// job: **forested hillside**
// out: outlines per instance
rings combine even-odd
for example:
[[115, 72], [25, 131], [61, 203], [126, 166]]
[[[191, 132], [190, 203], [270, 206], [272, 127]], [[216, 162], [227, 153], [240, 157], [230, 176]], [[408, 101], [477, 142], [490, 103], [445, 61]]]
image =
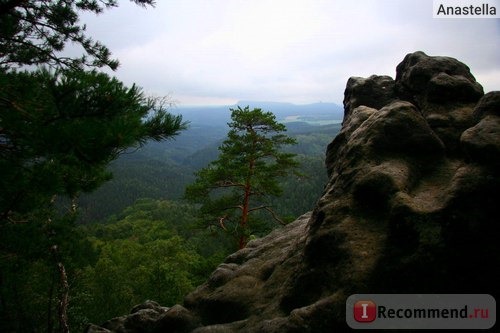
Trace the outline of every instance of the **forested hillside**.
[[[229, 254], [235, 250], [234, 242], [229, 236], [205, 226], [198, 216], [196, 207], [183, 201], [184, 188], [194, 180], [194, 173], [218, 156], [218, 148], [228, 130], [225, 117], [213, 118], [200, 112], [199, 117], [188, 118], [183, 114], [184, 119], [190, 121], [190, 126], [173, 140], [162, 142], [150, 142], [142, 148], [128, 151], [109, 165], [114, 178], [94, 192], [79, 197], [79, 216], [73, 229], [71, 220], [58, 221], [52, 238], [57, 239], [62, 248], [71, 248], [70, 252], [63, 253], [70, 284], [69, 325], [76, 331], [82, 331], [88, 323], [99, 323], [128, 312], [131, 307], [148, 299], [153, 299], [166, 307], [181, 302], [184, 296], [196, 286], [204, 282], [210, 273]], [[321, 193], [326, 182], [326, 173], [324, 165], [324, 153], [328, 144], [340, 128], [339, 120], [331, 117], [331, 125], [318, 125], [313, 114], [310, 123], [302, 121], [287, 122], [288, 134], [299, 142], [290, 148], [300, 163], [300, 175], [281, 179], [284, 196], [272, 199], [270, 203], [285, 221], [291, 221], [299, 215], [310, 210]], [[50, 313], [46, 313], [47, 305], [56, 303], [54, 286], [57, 278], [48, 262], [41, 258], [3, 271], [4, 281], [15, 288], [3, 291], [4, 300], [16, 300], [25, 327], [32, 328], [43, 324]], [[33, 239], [38, 230], [26, 224], [21, 233], [3, 235], [11, 239]], [[253, 238], [263, 236], [280, 225], [268, 218]], [[36, 258], [50, 242], [29, 249]]]
[[141, 199], [104, 224], [96, 224], [80, 227], [79, 232], [84, 235], [92, 250], [93, 260], [85, 267], [78, 269], [74, 283], [74, 311], [79, 315], [74, 318], [74, 325], [82, 327], [89, 321], [100, 322], [127, 312], [129, 308], [149, 298], [167, 306], [181, 301], [185, 294], [204, 281], [209, 274], [231, 249], [229, 241], [204, 229], [197, 228], [196, 209], [188, 205], [165, 200]]
[[[474, 75], [496, 90], [498, 68], [495, 23], [479, 20], [470, 27], [457, 23], [455, 32], [444, 20], [428, 20], [431, 14], [410, 3], [407, 15], [397, 8], [367, 8], [359, 14], [359, 6], [335, 1], [269, 3], [256, 1], [223, 2], [132, 0], [1, 0], [0, 5], [0, 333], [139, 332], [326, 332], [346, 329], [346, 300], [349, 293], [400, 294], [456, 293], [499, 296], [499, 275], [490, 263], [499, 262], [498, 216], [500, 92], [486, 93]], [[396, 77], [369, 75], [375, 67], [387, 73], [391, 61], [416, 46], [431, 52], [455, 53], [471, 60], [470, 67], [451, 57], [429, 56], [420, 51], [406, 55], [396, 69]], [[348, 18], [360, 16], [365, 25], [339, 34]], [[379, 48], [387, 31], [398, 31], [389, 48]], [[343, 100], [343, 107], [333, 103], [313, 102]], [[192, 106], [188, 104], [223, 104], [218, 106]]]
[[[133, 305], [152, 298], [166, 307], [181, 302], [184, 296], [206, 280], [211, 271], [236, 247], [227, 234], [206, 226], [200, 218], [199, 207], [182, 201], [186, 186], [193, 182], [195, 173], [218, 157], [218, 147], [228, 133], [229, 107], [172, 108], [169, 97], [150, 96], [137, 85], [128, 86], [117, 78], [104, 73], [100, 68], [116, 69], [119, 63], [108, 48], [87, 34], [86, 24], [79, 20], [81, 14], [99, 14], [118, 5], [115, 1], [42, 2], [31, 1], [10, 1], [0, 6], [0, 194], [0, 332], [80, 332], [91, 322], [98, 323], [127, 312]], [[278, 121], [288, 124], [289, 133], [298, 143], [290, 152], [298, 154], [301, 174], [279, 180], [285, 195], [269, 202], [286, 222], [310, 209], [325, 184], [324, 152], [329, 141], [338, 132], [342, 111], [337, 105], [326, 103], [299, 105], [280, 103], [242, 102], [275, 114]], [[262, 224], [248, 235], [248, 239], [264, 236], [277, 225], [264, 219]], [[81, 49], [82, 55], [68, 56], [63, 54], [67, 45]], [[145, 7], [154, 4], [152, 0], [131, 0]]]
[[[190, 124], [188, 129], [184, 131], [173, 140], [159, 143], [151, 142], [139, 150], [131, 150], [112, 163], [109, 169], [113, 175], [113, 179], [91, 194], [82, 195], [79, 200], [81, 210], [80, 223], [89, 223], [102, 222], [112, 215], [117, 214], [137, 200], [143, 198], [178, 200], [182, 198], [185, 186], [194, 180], [194, 173], [216, 158], [218, 154], [217, 148], [226, 135], [229, 111], [229, 107], [217, 107], [181, 108], [177, 109]], [[326, 180], [326, 173], [324, 169], [324, 154], [327, 145], [340, 129], [340, 121], [337, 105], [325, 103], [301, 106], [277, 103], [262, 103], [270, 107], [277, 106], [277, 118], [286, 123], [289, 135], [297, 139], [298, 144], [290, 148], [289, 151], [299, 155], [303, 177], [283, 179], [285, 196], [272, 202], [284, 216], [296, 217], [311, 208], [322, 189]]]

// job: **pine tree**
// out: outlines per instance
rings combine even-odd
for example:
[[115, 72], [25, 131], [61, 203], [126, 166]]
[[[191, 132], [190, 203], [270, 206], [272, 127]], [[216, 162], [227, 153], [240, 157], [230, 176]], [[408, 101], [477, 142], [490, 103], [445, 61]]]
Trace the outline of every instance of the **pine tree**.
[[[102, 13], [104, 9], [118, 6], [117, 0], [82, 0], [78, 1], [70, 0], [49, 1], [23, 0], [1, 0], [0, 5], [0, 67], [10, 67], [30, 65], [48, 65], [52, 67], [80, 68], [85, 66], [96, 67], [106, 66], [116, 70], [119, 61], [111, 58], [111, 52], [106, 46], [86, 35], [86, 26], [79, 23], [79, 15], [85, 11], [97, 14]], [[64, 56], [60, 53], [68, 43], [81, 46], [84, 51], [83, 55], [79, 57], [70, 57]], [[154, 0], [132, 0], [137, 4], [142, 6], [154, 5]]]
[[[17, 304], [35, 296], [27, 294], [20, 296], [21, 290], [28, 290], [34, 279], [18, 278], [23, 271], [33, 267], [46, 267], [43, 272], [37, 271], [40, 275], [53, 275], [48, 267], [57, 267], [60, 284], [56, 303], [53, 299], [55, 283], [47, 281], [48, 305], [41, 309], [49, 309], [47, 330], [52, 332], [53, 318], [57, 314], [60, 332], [68, 332], [69, 278], [71, 272], [66, 269], [68, 263], [76, 259], [67, 257], [73, 246], [61, 235], [72, 235], [71, 230], [77, 212], [76, 199], [80, 193], [94, 190], [111, 177], [107, 169], [109, 163], [130, 147], [138, 147], [151, 140], [159, 141], [174, 136], [186, 126], [181, 117], [169, 114], [161, 100], [147, 98], [137, 86], [129, 87], [103, 73], [73, 70], [67, 71], [4, 72], [0, 71], [0, 280], [0, 296], [2, 303], [0, 314], [0, 322], [14, 327], [0, 325], [0, 331], [30, 331], [41, 323]], [[66, 197], [74, 200], [66, 215], [56, 209], [56, 199], [60, 197]], [[43, 313], [40, 308], [35, 308], [32, 313]], [[50, 310], [57, 304], [58, 311]]]
[[106, 170], [109, 163], [129, 147], [138, 146], [150, 140], [160, 141], [173, 136], [185, 127], [181, 117], [169, 114], [160, 101], [146, 97], [136, 85], [129, 88], [119, 81], [103, 73], [76, 71], [54, 72], [44, 70], [36, 72], [0, 73], [0, 175], [0, 188], [0, 224], [24, 220], [24, 216], [39, 207], [47, 207], [55, 194], [75, 198], [79, 193], [93, 190], [111, 177]]
[[248, 106], [242, 109], [239, 105], [237, 109], [230, 109], [232, 122], [228, 123], [230, 129], [226, 139], [219, 148], [219, 158], [198, 172], [196, 181], [186, 188], [186, 198], [201, 205], [200, 210], [210, 225], [216, 226], [229, 233], [236, 238], [240, 249], [245, 247], [253, 230], [252, 224], [256, 224], [256, 212], [267, 211], [275, 221], [282, 222], [277, 214], [267, 203], [269, 197], [282, 195], [282, 191], [279, 185], [279, 178], [287, 175], [298, 166], [293, 154], [281, 152], [280, 147], [297, 143], [294, 139], [284, 134], [286, 127], [276, 121], [275, 116], [270, 112], [265, 112], [257, 108], [250, 110]]
[[[119, 81], [93, 69], [102, 67], [117, 68], [119, 62], [113, 59], [108, 48], [86, 35], [85, 26], [78, 21], [82, 12], [101, 13], [104, 9], [117, 6], [117, 0], [49, 0], [45, 1], [25, 0], [2, 0], [0, 7], [0, 332], [42, 331], [45, 325], [48, 332], [54, 332], [56, 316], [59, 332], [68, 332], [71, 269], [79, 255], [75, 245], [79, 240], [72, 227], [77, 212], [76, 199], [80, 193], [94, 190], [112, 176], [106, 170], [109, 163], [130, 147], [138, 147], [151, 140], [162, 140], [173, 137], [186, 126], [181, 117], [169, 114], [163, 99], [147, 98], [137, 86], [127, 87]], [[66, 215], [55, 208], [57, 197], [69, 197], [73, 202]], [[62, 53], [68, 44], [80, 45], [83, 54], [78, 57], [67, 57]], [[132, 0], [139, 5], [154, 5], [154, 0]]]

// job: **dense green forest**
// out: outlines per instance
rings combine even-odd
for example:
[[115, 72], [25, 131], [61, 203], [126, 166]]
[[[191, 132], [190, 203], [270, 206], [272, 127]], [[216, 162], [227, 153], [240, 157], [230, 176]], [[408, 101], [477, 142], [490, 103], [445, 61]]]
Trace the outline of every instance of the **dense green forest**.
[[[185, 114], [182, 108], [177, 109], [190, 123], [188, 128], [172, 140], [160, 143], [152, 142], [139, 150], [131, 150], [112, 163], [109, 168], [113, 175], [113, 179], [92, 193], [83, 195], [79, 198], [81, 223], [101, 222], [112, 215], [117, 214], [137, 200], [143, 198], [178, 200], [183, 197], [185, 186], [194, 181], [194, 173], [206, 165], [218, 156], [218, 147], [228, 131], [226, 123], [229, 113], [229, 106], [216, 109], [220, 111], [212, 118], [210, 114], [214, 109], [209, 107], [191, 108]], [[340, 129], [338, 116], [330, 103], [331, 113], [328, 119], [333, 123], [328, 125], [315, 125], [302, 121], [287, 123], [287, 133], [298, 140], [298, 144], [289, 148], [289, 152], [297, 154], [299, 159], [303, 176], [281, 180], [285, 190], [283, 197], [273, 203], [283, 216], [297, 216], [311, 209], [315, 199], [319, 197], [326, 180], [326, 172], [324, 166], [324, 156], [327, 145]], [[310, 113], [312, 118], [325, 120], [328, 110], [315, 117], [314, 105], [302, 108], [303, 115]]]
[[[185, 186], [193, 181], [195, 171], [217, 156], [217, 147], [223, 137], [218, 138], [216, 134], [221, 128], [209, 130], [205, 128], [188, 129], [175, 140], [159, 144], [153, 143], [136, 152], [124, 155], [110, 166], [115, 178], [97, 191], [82, 198], [82, 207], [86, 214], [78, 231], [84, 238], [89, 251], [87, 265], [75, 272], [73, 310], [75, 314], [73, 326], [82, 327], [88, 322], [99, 322], [128, 312], [132, 306], [151, 298], [166, 307], [182, 301], [183, 297], [197, 285], [203, 282], [214, 268], [230, 253], [236, 250], [234, 243], [227, 235], [201, 226], [196, 207], [182, 201]], [[288, 222], [311, 209], [327, 181], [324, 165], [324, 149], [338, 130], [339, 125], [312, 126], [305, 123], [295, 123], [290, 126], [290, 134], [298, 140], [298, 144], [289, 150], [298, 154], [301, 176], [281, 179], [284, 196], [272, 200], [271, 204]], [[268, 218], [268, 222], [255, 237], [259, 237], [279, 226]], [[205, 146], [199, 145], [200, 139], [204, 135], [213, 137], [213, 141]]]
[[[194, 180], [194, 173], [219, 155], [217, 149], [227, 131], [224, 120], [200, 123], [194, 118], [190, 126], [175, 139], [162, 142], [149, 142], [141, 149], [131, 149], [110, 164], [108, 169], [113, 175], [112, 179], [93, 192], [81, 195], [78, 201], [79, 209], [76, 219], [58, 220], [52, 228], [54, 235], [41, 244], [33, 244], [29, 258], [39, 258], [4, 267], [2, 284], [15, 287], [2, 290], [2, 299], [16, 300], [17, 316], [23, 330], [37, 332], [36, 325], [44, 325], [50, 316], [50, 304], [57, 302], [56, 290], [58, 274], [42, 255], [55, 239], [63, 252], [70, 288], [70, 298], [68, 312], [70, 326], [76, 331], [81, 330], [89, 323], [97, 323], [127, 313], [134, 305], [151, 298], [166, 306], [181, 302], [183, 297], [197, 285], [203, 282], [214, 268], [230, 253], [237, 249], [227, 235], [201, 226], [196, 207], [183, 201], [184, 188]], [[327, 145], [339, 130], [340, 124], [315, 125], [305, 122], [289, 122], [287, 126], [289, 135], [295, 138], [299, 144], [290, 147], [289, 152], [295, 153], [300, 164], [300, 175], [280, 179], [284, 195], [269, 202], [286, 222], [312, 209], [326, 182], [326, 172], [324, 166], [324, 153]], [[34, 238], [45, 226], [27, 225], [21, 229], [16, 225], [16, 234], [8, 235], [9, 228], [4, 228], [3, 238]], [[268, 218], [267, 222], [254, 237], [262, 236], [279, 225]], [[65, 210], [70, 201], [61, 199], [59, 210]], [[207, 111], [202, 107], [199, 112]]]
[[[147, 96], [136, 84], [129, 86], [100, 70], [103, 66], [115, 70], [119, 64], [107, 47], [89, 37], [78, 19], [82, 12], [97, 14], [118, 5], [116, 1], [83, 1], [45, 2], [29, 1], [8, 1], [0, 5], [0, 208], [0, 332], [81, 332], [88, 323], [97, 323], [127, 313], [133, 305], [151, 298], [166, 306], [181, 302], [185, 295], [209, 276], [210, 272], [236, 247], [227, 235], [203, 226], [198, 207], [183, 200], [186, 186], [194, 181], [194, 173], [218, 157], [218, 146], [226, 137], [230, 106], [172, 109], [167, 98]], [[297, 154], [301, 175], [279, 179], [285, 194], [269, 203], [287, 222], [311, 209], [327, 178], [323, 163], [326, 146], [339, 129], [341, 109], [334, 104], [322, 103], [301, 106], [289, 104], [256, 102], [252, 105], [274, 113], [298, 143], [287, 152]], [[80, 47], [83, 54], [72, 57], [61, 54], [67, 44]], [[277, 226], [269, 220], [249, 238], [262, 236]], [[155, 4], [150, 0], [131, 0], [142, 6]]]
[[[195, 171], [217, 156], [217, 147], [223, 138], [215, 134], [228, 129], [223, 126], [210, 130], [206, 128], [187, 129], [175, 140], [162, 143], [152, 143], [140, 150], [122, 156], [110, 166], [115, 178], [94, 192], [80, 199], [84, 213], [78, 229], [90, 245], [92, 261], [78, 275], [80, 279], [77, 284], [81, 290], [74, 303], [81, 325], [87, 321], [98, 322], [126, 313], [133, 305], [148, 299], [156, 300], [166, 307], [182, 301], [182, 297], [205, 279], [212, 270], [230, 253], [236, 250], [234, 242], [222, 233], [202, 227], [195, 207], [182, 201], [185, 186], [193, 181]], [[281, 179], [284, 195], [271, 201], [271, 205], [288, 221], [312, 209], [326, 182], [326, 172], [324, 166], [324, 153], [326, 146], [339, 129], [339, 124], [318, 126], [305, 123], [289, 124], [289, 134], [297, 139], [298, 144], [289, 149], [299, 157], [301, 175]], [[268, 223], [256, 237], [261, 236], [279, 226], [268, 218]], [[201, 146], [201, 141], [209, 144]], [[207, 137], [213, 138], [211, 143]]]
[[196, 211], [193, 207], [176, 202], [163, 200], [141, 199], [105, 224], [96, 224], [78, 228], [92, 248], [94, 261], [75, 274], [75, 311], [78, 315], [73, 319], [81, 321], [75, 322], [75, 326], [81, 326], [89, 321], [98, 323], [116, 316], [128, 313], [131, 307], [148, 299], [157, 300], [161, 305], [169, 306], [182, 301], [183, 297], [196, 286], [203, 282], [216, 265], [221, 262], [231, 247], [229, 241], [211, 233], [205, 229], [197, 229]]

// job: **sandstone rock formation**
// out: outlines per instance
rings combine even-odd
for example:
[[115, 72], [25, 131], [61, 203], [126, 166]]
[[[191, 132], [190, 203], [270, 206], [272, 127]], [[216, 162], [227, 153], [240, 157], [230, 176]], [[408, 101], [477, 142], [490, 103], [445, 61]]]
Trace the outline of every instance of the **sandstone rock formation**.
[[345, 299], [353, 293], [489, 293], [498, 299], [500, 275], [495, 267], [500, 263], [499, 225], [500, 155], [500, 92], [491, 92], [485, 95], [466, 65], [450, 57], [431, 57], [419, 51], [408, 55], [398, 66], [395, 80], [387, 76], [372, 76], [368, 78], [349, 78], [345, 92], [345, 113], [342, 130], [326, 149], [326, 166], [330, 179], [314, 210], [264, 238], [250, 242], [246, 248], [231, 255], [213, 273], [208, 281], [186, 297], [184, 304], [167, 309], [150, 302], [127, 316], [109, 321], [100, 327], [90, 326], [87, 332], [330, 332], [347, 330], [345, 320]]

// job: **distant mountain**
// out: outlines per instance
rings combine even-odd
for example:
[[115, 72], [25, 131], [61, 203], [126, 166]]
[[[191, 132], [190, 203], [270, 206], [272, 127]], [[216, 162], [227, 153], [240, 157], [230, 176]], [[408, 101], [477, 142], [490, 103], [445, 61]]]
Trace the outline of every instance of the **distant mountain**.
[[300, 113], [310, 113], [329, 114], [339, 119], [342, 119], [343, 115], [343, 106], [333, 103], [323, 103], [323, 102], [307, 104], [298, 104], [278, 102], [254, 101], [240, 101], [236, 104], [244, 107], [248, 105], [253, 108], [257, 107], [267, 111], [270, 111], [274, 113], [285, 114], [290, 113], [290, 114], [299, 112]]
[[196, 127], [200, 125], [204, 126], [217, 126], [221, 125], [225, 126], [230, 119], [230, 113], [229, 109], [239, 106], [244, 107], [248, 105], [252, 108], [259, 108], [274, 113], [280, 122], [306, 122], [318, 125], [324, 125], [330, 123], [340, 122], [343, 118], [343, 107], [337, 104], [333, 103], [294, 104], [290, 103], [274, 102], [250, 101], [239, 101], [236, 105], [216, 106], [203, 106], [187, 107], [179, 106], [171, 112], [182, 114], [185, 120], [190, 121], [192, 127]]

